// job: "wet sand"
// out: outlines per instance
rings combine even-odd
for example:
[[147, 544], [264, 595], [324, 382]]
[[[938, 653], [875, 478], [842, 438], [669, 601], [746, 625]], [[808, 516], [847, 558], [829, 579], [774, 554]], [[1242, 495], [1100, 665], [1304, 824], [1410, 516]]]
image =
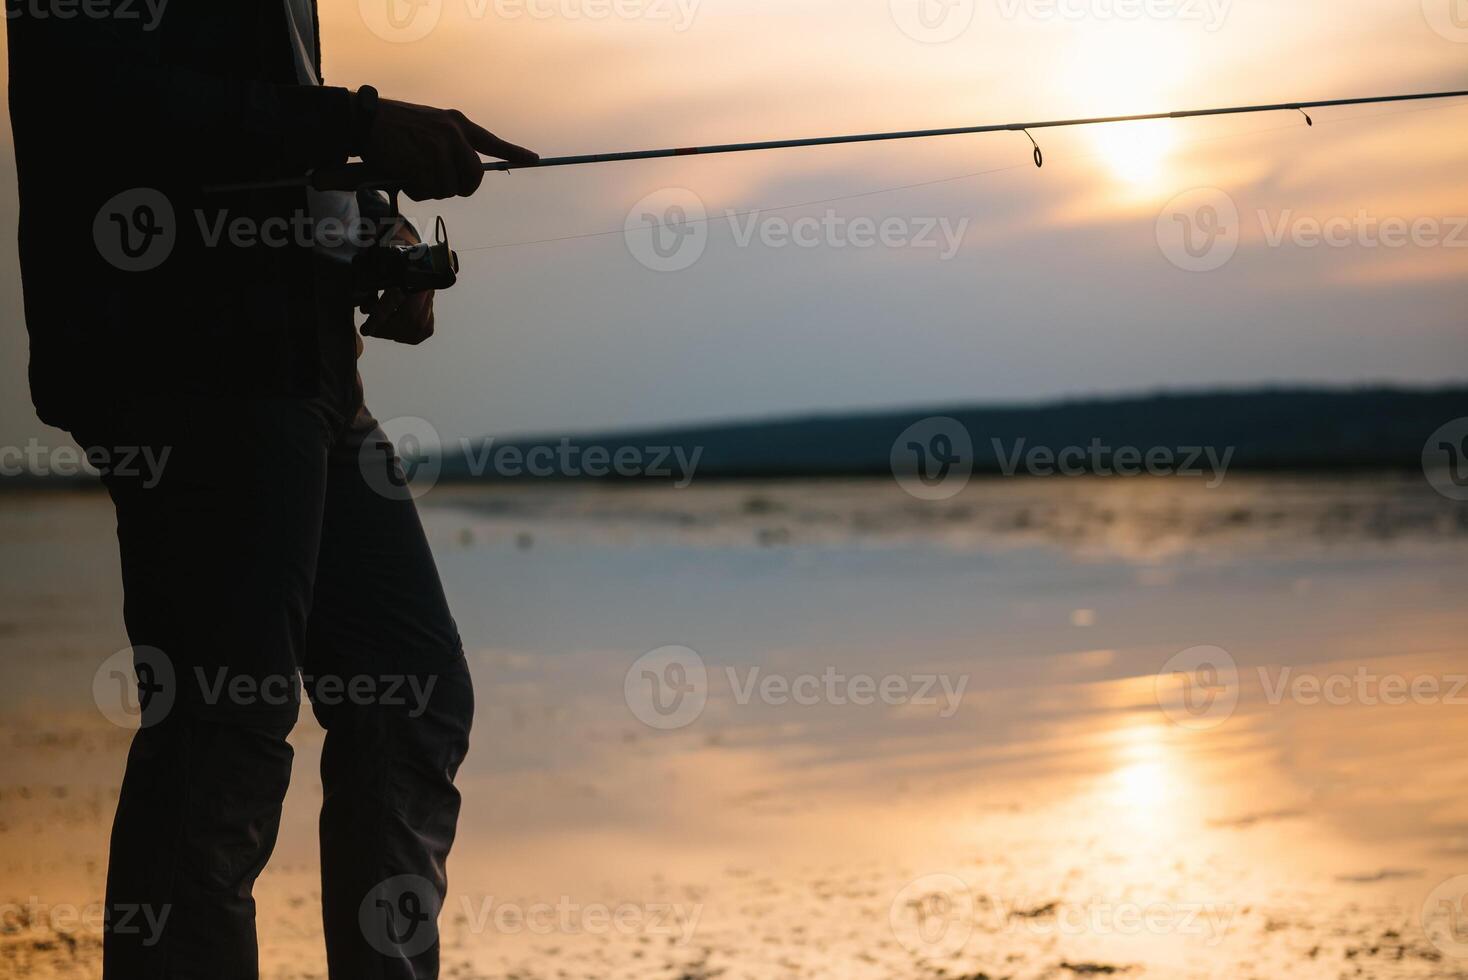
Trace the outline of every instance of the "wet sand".
[[[1420, 479], [1231, 478], [1214, 491], [1186, 481], [979, 481], [948, 503], [915, 502], [891, 482], [698, 486], [686, 491], [577, 488], [438, 488], [422, 504], [475, 674], [479, 708], [443, 930], [446, 976], [462, 978], [963, 977], [1461, 977], [1468, 967], [1443, 911], [1465, 908], [1452, 878], [1468, 872], [1464, 689], [1468, 506], [1442, 499]], [[98, 976], [98, 932], [84, 917], [100, 898], [107, 831], [129, 733], [106, 722], [92, 701], [92, 677], [102, 660], [124, 646], [109, 510], [99, 494], [11, 495], [1, 513], [0, 651], [10, 682], [0, 694], [0, 904], [0, 970], [23, 977]], [[315, 838], [320, 732], [306, 715], [294, 736], [298, 762], [276, 858], [258, 885], [263, 965], [269, 978], [322, 976]], [[707, 670], [707, 704], [682, 728], [650, 728], [629, 703], [627, 672], [647, 651], [675, 645], [696, 651]], [[1237, 706], [1211, 713], [1176, 688], [1175, 655], [1201, 646], [1228, 651], [1237, 680], [1217, 687]], [[850, 678], [901, 678], [912, 697], [855, 704]], [[759, 695], [766, 679], [813, 678], [814, 699]]]

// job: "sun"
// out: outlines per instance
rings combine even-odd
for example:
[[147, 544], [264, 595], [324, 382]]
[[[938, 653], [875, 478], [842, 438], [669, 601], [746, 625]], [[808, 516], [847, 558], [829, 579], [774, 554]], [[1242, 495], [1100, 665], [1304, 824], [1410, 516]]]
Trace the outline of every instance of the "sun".
[[1116, 178], [1134, 184], [1151, 184], [1164, 175], [1176, 142], [1175, 129], [1163, 121], [1095, 127], [1088, 135], [1095, 151]]
[[[1165, 28], [1149, 30], [1131, 23], [1127, 32], [1098, 29], [1083, 42], [1072, 49], [1063, 69], [1055, 75], [1060, 99], [1079, 115], [1098, 116], [1141, 114], [1178, 108], [1169, 104], [1189, 70], [1178, 45]], [[1152, 183], [1164, 175], [1178, 141], [1176, 127], [1165, 120], [1090, 127], [1084, 133], [1091, 149], [1119, 181], [1138, 185]]]

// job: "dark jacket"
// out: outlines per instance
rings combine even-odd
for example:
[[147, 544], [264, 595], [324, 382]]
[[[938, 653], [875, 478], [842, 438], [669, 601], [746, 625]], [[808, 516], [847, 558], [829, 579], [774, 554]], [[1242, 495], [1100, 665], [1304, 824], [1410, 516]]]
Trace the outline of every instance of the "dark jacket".
[[[352, 151], [351, 96], [346, 89], [298, 85], [282, 0], [171, 0], [157, 24], [150, 24], [146, 4], [111, 1], [111, 17], [88, 17], [92, 4], [72, 5], [66, 18], [33, 0], [7, 0], [10, 100], [20, 192], [19, 247], [31, 351], [30, 376], [33, 401], [42, 420], [69, 429], [134, 398], [185, 392], [237, 397], [314, 393], [319, 373], [311, 251], [296, 240], [282, 248], [225, 236], [209, 244], [218, 221], [299, 220], [306, 197], [299, 189], [206, 195], [201, 188], [215, 183], [291, 176], [346, 161]], [[119, 268], [118, 248], [151, 242], [141, 259], [146, 270]], [[170, 211], [174, 232], [171, 246], [165, 229]]]

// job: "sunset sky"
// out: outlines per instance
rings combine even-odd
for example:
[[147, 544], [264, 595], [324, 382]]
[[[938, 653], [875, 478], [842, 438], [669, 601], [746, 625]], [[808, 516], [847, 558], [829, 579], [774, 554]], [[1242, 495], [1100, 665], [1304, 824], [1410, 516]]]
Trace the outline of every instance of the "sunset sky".
[[[461, 284], [439, 298], [439, 335], [419, 350], [368, 342], [368, 402], [380, 417], [423, 416], [447, 439], [856, 408], [1274, 382], [1445, 381], [1468, 377], [1468, 99], [1445, 104], [1317, 110], [1313, 129], [1296, 113], [1038, 133], [1047, 164], [1037, 172], [1023, 134], [1003, 134], [492, 175], [476, 199], [410, 208], [415, 217], [445, 216], [464, 265]], [[505, 138], [555, 154], [1468, 88], [1468, 11], [1437, 0], [673, 0], [428, 0], [396, 31], [382, 14], [388, 0], [321, 0], [327, 83], [376, 85], [386, 96], [460, 108]], [[0, 442], [13, 443], [45, 432], [29, 410], [16, 260], [13, 158], [6, 147], [0, 205], [7, 233], [0, 242]], [[710, 215], [703, 252], [688, 269], [657, 272], [638, 260], [640, 232], [622, 232], [637, 202], [698, 200]], [[1217, 215], [1220, 201], [1236, 208], [1237, 253], [1208, 272], [1188, 271], [1166, 232]], [[933, 246], [854, 244], [854, 221], [933, 238]], [[812, 246], [780, 242], [779, 229], [805, 218], [822, 229]], [[1311, 246], [1313, 222], [1336, 228], [1337, 243]], [[1409, 242], [1386, 243], [1381, 224], [1414, 228]]]

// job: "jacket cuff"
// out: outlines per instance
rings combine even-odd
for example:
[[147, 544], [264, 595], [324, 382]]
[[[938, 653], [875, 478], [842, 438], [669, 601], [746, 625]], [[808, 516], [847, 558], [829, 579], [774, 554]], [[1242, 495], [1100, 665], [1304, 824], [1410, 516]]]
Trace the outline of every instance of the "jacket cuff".
[[345, 163], [352, 154], [352, 93], [346, 88], [315, 86], [288, 86], [281, 89], [281, 100], [287, 108], [287, 117], [300, 121], [302, 128], [297, 134], [301, 141], [300, 145], [311, 148], [309, 152], [313, 166], [332, 166]]

